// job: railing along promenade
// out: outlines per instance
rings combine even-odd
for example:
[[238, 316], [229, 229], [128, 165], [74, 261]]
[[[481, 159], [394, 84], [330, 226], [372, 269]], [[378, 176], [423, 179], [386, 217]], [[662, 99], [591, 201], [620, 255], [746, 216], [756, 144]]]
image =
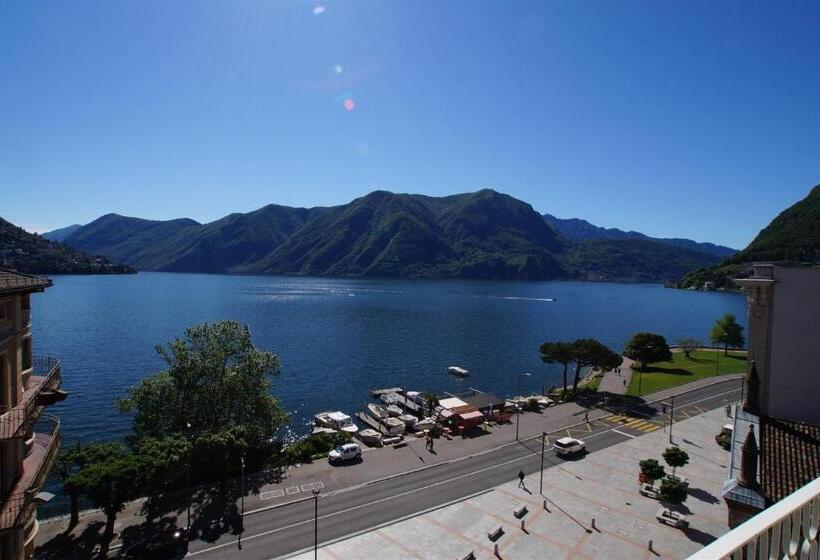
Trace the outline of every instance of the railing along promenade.
[[38, 403], [38, 397], [45, 389], [56, 389], [61, 379], [60, 360], [56, 358], [35, 356], [32, 360], [32, 371], [21, 399], [15, 406], [0, 407], [0, 440], [16, 437], [27, 421], [31, 420]]
[[716, 560], [720, 559], [743, 560], [790, 560], [795, 559], [818, 560], [820, 556], [820, 544], [818, 540], [818, 531], [820, 527], [820, 477], [750, 519], [690, 557], [689, 560]]

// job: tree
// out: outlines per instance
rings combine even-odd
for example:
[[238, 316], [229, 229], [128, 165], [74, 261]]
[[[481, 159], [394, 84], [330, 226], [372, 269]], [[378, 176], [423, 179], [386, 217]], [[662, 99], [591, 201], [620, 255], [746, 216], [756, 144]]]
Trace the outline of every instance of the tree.
[[539, 352], [542, 362], [549, 364], [557, 363], [563, 365], [563, 391], [565, 392], [567, 388], [567, 373], [568, 367], [574, 360], [573, 344], [564, 342], [545, 342], [539, 347]]
[[660, 493], [660, 499], [665, 502], [672, 504], [681, 504], [687, 499], [689, 486], [687, 482], [682, 481], [675, 478], [665, 478], [661, 480]]
[[606, 346], [600, 342], [594, 339], [578, 339], [572, 343], [573, 360], [576, 365], [573, 384], [573, 394], [577, 394], [577, 388], [580, 377], [580, 372], [583, 367], [590, 367], [600, 370], [605, 370], [612, 369], [619, 366], [622, 361], [621, 356], [611, 350]]
[[657, 480], [662, 479], [665, 475], [665, 468], [655, 459], [640, 460], [639, 465], [641, 472], [649, 483], [653, 483]]
[[689, 461], [689, 456], [685, 451], [675, 446], [667, 447], [662, 456], [665, 461], [673, 470], [672, 476], [674, 477], [676, 472], [676, 468], [685, 466]]
[[657, 362], [670, 361], [672, 357], [669, 347], [664, 337], [658, 334], [645, 332], [640, 332], [633, 335], [627, 342], [623, 352], [625, 356], [641, 364], [641, 369], [645, 372], [647, 364]]
[[70, 518], [67, 532], [71, 531], [77, 524], [79, 520], [79, 498], [84, 492], [84, 480], [78, 476], [87, 465], [99, 462], [109, 456], [117, 454], [123, 447], [118, 443], [98, 443], [84, 444], [77, 442], [72, 446], [64, 449], [58, 458], [55, 467], [55, 472], [62, 483], [63, 493], [69, 497], [70, 503]]
[[686, 358], [690, 358], [690, 353], [694, 351], [698, 348], [702, 346], [701, 342], [694, 338], [680, 338], [677, 342], [678, 346], [682, 349], [684, 353]]
[[[273, 377], [280, 372], [280, 360], [275, 354], [257, 349], [253, 344], [248, 328], [230, 320], [196, 326], [186, 329], [186, 340], [178, 339], [166, 347], [157, 346], [157, 351], [167, 364], [167, 369], [142, 380], [129, 389], [127, 396], [118, 402], [121, 411], [134, 413], [133, 428], [137, 442], [149, 437], [162, 439], [168, 436], [187, 437], [193, 444], [193, 457], [201, 457], [200, 445], [228, 461], [237, 450], [260, 449], [270, 445], [270, 441], [288, 418], [270, 392]], [[220, 464], [230, 472], [238, 470], [239, 459]]]
[[422, 396], [427, 406], [427, 416], [432, 416], [435, 407], [439, 404], [439, 400], [436, 394], [432, 392], [426, 392]]
[[726, 314], [715, 322], [711, 330], [709, 336], [711, 341], [717, 345], [721, 344], [724, 345], [724, 355], [728, 354], [728, 347], [739, 348], [745, 346], [745, 338], [743, 334], [743, 327], [737, 323], [734, 315], [730, 314]]
[[109, 454], [105, 457], [85, 465], [77, 474], [72, 477], [74, 482], [90, 500], [93, 506], [101, 509], [106, 517], [106, 521], [99, 554], [99, 558], [107, 558], [109, 545], [114, 535], [114, 526], [117, 514], [123, 510], [127, 502], [138, 497], [145, 480], [145, 465], [138, 455], [133, 454], [120, 444], [106, 444]]

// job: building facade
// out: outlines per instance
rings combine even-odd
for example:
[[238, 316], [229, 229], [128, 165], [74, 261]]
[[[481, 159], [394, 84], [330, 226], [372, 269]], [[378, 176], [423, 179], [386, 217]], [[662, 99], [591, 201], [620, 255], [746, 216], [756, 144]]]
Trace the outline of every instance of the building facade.
[[60, 390], [61, 377], [60, 362], [55, 358], [37, 356], [33, 354], [30, 299], [32, 295], [43, 291], [53, 284], [48, 279], [31, 276], [0, 268], [0, 558], [7, 560], [29, 559], [33, 556], [34, 540], [38, 527], [36, 512], [37, 503], [50, 498], [40, 490], [58, 454], [61, 436], [59, 419], [42, 413], [46, 407], [65, 398], [67, 394]]

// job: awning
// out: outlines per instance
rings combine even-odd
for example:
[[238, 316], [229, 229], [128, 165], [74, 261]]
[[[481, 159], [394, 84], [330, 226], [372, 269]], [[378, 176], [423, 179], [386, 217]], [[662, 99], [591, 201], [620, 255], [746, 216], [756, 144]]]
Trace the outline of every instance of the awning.
[[484, 416], [481, 412], [477, 411], [469, 412], [459, 414], [459, 417], [463, 420], [467, 422], [483, 421]]

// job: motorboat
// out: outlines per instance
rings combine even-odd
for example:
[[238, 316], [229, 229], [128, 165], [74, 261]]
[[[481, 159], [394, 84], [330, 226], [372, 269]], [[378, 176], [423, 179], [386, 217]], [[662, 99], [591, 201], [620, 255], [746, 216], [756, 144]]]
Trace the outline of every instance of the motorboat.
[[412, 431], [417, 431], [415, 432], [431, 429], [436, 425], [436, 419], [429, 417], [419, 420], [411, 427]]
[[373, 429], [368, 428], [360, 431], [359, 430], [358, 437], [363, 443], [376, 446], [381, 445], [382, 439], [382, 435], [377, 431]]
[[384, 406], [376, 404], [367, 404], [367, 413], [372, 417], [377, 420], [382, 420], [388, 418], [390, 415], [386, 408]]
[[398, 416], [398, 419], [404, 422], [407, 427], [411, 427], [418, 422], [418, 418], [411, 414], [402, 414]]
[[400, 400], [400, 396], [395, 393], [384, 393], [379, 397], [383, 404], [388, 405], [392, 405], [397, 404]]
[[469, 377], [469, 372], [467, 369], [457, 366], [449, 366], [447, 372], [458, 377]]
[[317, 425], [335, 430], [353, 434], [358, 433], [358, 428], [353, 422], [350, 416], [339, 411], [335, 411], [331, 412], [321, 412], [315, 415], [315, 418]]
[[397, 418], [391, 417], [380, 420], [385, 427], [390, 435], [400, 435], [405, 433], [406, 428], [405, 423]]
[[397, 417], [401, 415], [403, 411], [402, 410], [399, 406], [395, 404], [390, 404], [392, 405], [387, 405], [385, 408], [390, 416], [392, 416]]

